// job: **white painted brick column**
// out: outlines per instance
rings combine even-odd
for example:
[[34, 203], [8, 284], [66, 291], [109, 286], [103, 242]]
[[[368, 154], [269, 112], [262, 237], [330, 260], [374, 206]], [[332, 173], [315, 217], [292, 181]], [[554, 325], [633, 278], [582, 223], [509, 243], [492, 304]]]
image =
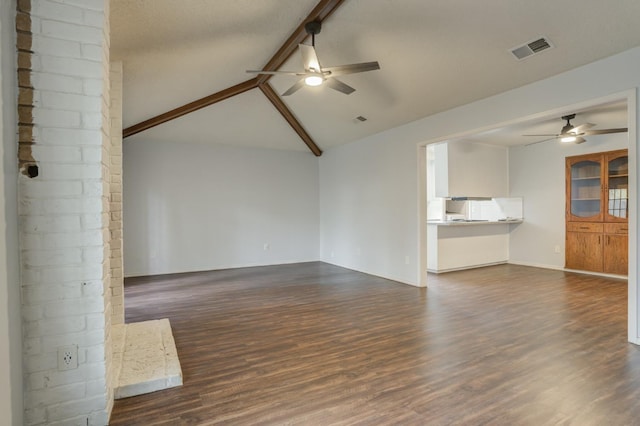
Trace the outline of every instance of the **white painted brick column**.
[[[17, 44], [31, 42], [30, 48], [23, 48], [19, 75], [21, 100], [19, 109], [21, 170], [19, 194], [23, 314], [25, 395], [25, 423], [29, 425], [106, 425], [113, 400], [108, 381], [111, 352], [109, 337], [111, 304], [110, 291], [109, 205], [110, 191], [109, 56], [108, 0], [20, 0], [22, 32], [30, 25], [31, 41], [25, 35]], [[58, 350], [63, 346], [77, 347], [78, 368], [62, 371], [58, 366]]]
[[122, 112], [123, 92], [122, 88], [123, 78], [123, 69], [122, 62], [111, 62], [110, 67], [110, 88], [111, 104], [110, 109], [111, 131], [111, 159], [110, 170], [111, 174], [110, 197], [110, 208], [111, 288], [112, 324], [124, 324], [124, 297], [123, 274], [123, 239], [122, 232], [123, 228], [122, 207], [122, 131], [123, 127]]

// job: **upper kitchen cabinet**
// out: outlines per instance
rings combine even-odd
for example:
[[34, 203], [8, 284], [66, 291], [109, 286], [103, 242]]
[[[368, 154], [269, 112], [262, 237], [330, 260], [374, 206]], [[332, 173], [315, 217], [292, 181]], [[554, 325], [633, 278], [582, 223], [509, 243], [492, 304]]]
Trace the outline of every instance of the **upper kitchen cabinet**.
[[435, 157], [435, 174], [436, 196], [445, 198], [454, 197], [482, 197], [491, 198], [508, 196], [508, 152], [506, 148], [461, 141], [459, 142], [448, 142], [439, 144], [434, 147]]

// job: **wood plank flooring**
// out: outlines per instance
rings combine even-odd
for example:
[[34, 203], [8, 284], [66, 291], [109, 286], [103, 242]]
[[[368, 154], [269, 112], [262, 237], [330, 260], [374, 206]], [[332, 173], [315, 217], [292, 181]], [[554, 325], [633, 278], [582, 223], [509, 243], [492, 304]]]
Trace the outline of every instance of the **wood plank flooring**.
[[240, 269], [125, 280], [127, 322], [170, 318], [184, 376], [185, 386], [116, 401], [110, 425], [272, 425], [623, 425], [640, 424], [640, 349], [627, 343], [627, 285], [625, 281], [512, 265], [507, 265], [429, 276], [428, 289], [420, 289], [322, 263], [312, 263]]

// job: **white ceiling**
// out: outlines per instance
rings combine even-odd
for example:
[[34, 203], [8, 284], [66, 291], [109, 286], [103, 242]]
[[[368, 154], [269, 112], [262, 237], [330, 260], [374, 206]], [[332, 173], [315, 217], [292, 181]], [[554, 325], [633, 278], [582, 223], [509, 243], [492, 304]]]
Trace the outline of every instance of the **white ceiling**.
[[[640, 45], [640, 0], [561, 0], [467, 0], [447, 1], [425, 0], [346, 0], [323, 24], [322, 32], [316, 38], [316, 49], [323, 66], [378, 60], [381, 70], [340, 77], [357, 91], [348, 96], [324, 87], [312, 89], [306, 87], [283, 100], [322, 150], [530, 83]], [[313, 8], [318, 0], [111, 0], [111, 59], [124, 61], [124, 127], [129, 126], [252, 78], [244, 70], [262, 68]], [[256, 89], [130, 137], [130, 142], [141, 137], [165, 140], [255, 146], [306, 151], [307, 148], [260, 91]], [[518, 136], [525, 133], [557, 133], [564, 123], [558, 116], [541, 122], [522, 123], [491, 134], [491, 139], [509, 145], [532, 141]], [[601, 127], [626, 127], [626, 106], [618, 107], [618, 115], [611, 112], [616, 107], [604, 106], [604, 113], [581, 111], [573, 125], [589, 121]], [[517, 62], [508, 50], [541, 36], [547, 37], [556, 47]], [[280, 94], [295, 82], [295, 77], [276, 76], [269, 81]], [[292, 70], [302, 69], [297, 51], [281, 69]], [[359, 114], [368, 118], [365, 123], [354, 120]]]

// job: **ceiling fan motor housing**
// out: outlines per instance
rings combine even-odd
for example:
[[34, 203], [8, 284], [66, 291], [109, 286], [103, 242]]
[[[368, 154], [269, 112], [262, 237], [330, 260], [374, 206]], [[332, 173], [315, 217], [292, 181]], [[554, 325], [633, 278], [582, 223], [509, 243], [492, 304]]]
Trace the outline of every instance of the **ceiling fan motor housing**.
[[561, 118], [567, 121], [567, 124], [562, 128], [561, 133], [562, 134], [568, 133], [570, 131], [575, 127], [572, 124], [571, 126], [570, 120], [574, 119], [576, 115], [577, 114], [571, 114], [569, 115], [564, 116]]
[[310, 35], [315, 35], [320, 33], [321, 31], [321, 22], [319, 21], [310, 21], [305, 24], [305, 31]]

